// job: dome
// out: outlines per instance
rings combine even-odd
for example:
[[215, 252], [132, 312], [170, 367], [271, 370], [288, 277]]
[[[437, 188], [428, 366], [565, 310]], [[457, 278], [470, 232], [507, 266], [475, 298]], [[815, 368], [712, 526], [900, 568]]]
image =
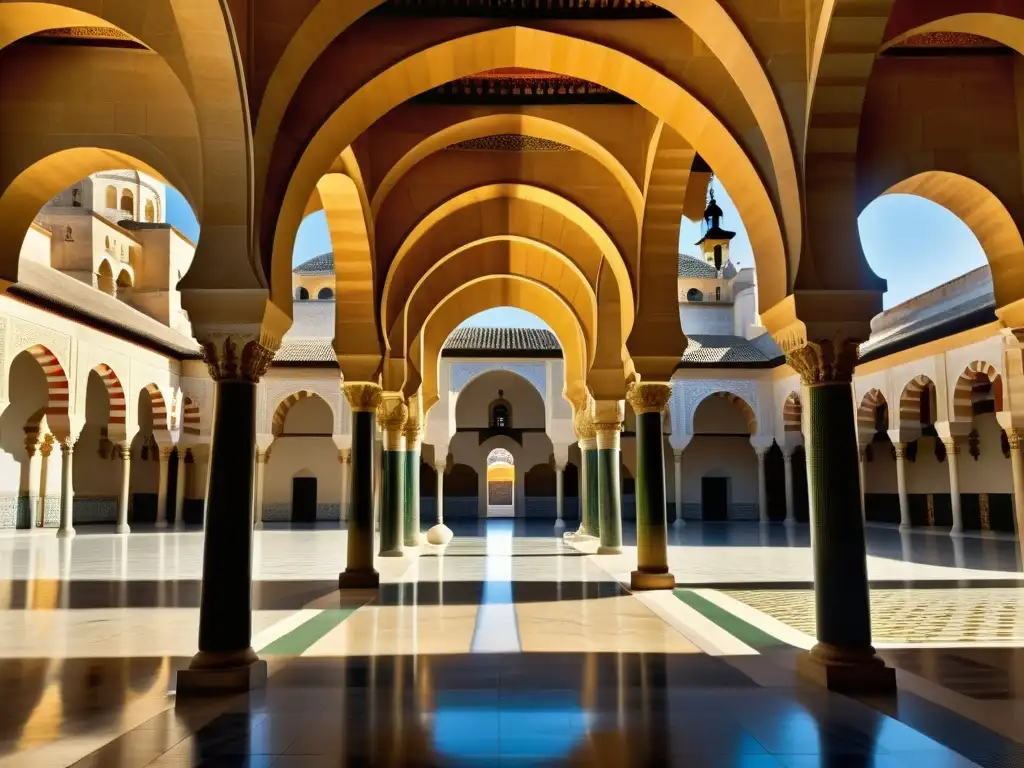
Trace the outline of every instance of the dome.
[[685, 277], [707, 279], [714, 279], [718, 277], [718, 273], [714, 266], [698, 258], [684, 254], [680, 254], [678, 261], [678, 277]]
[[731, 262], [727, 262], [724, 266], [722, 270], [722, 277], [726, 279], [732, 279], [736, 277], [738, 273], [738, 271], [735, 266]]

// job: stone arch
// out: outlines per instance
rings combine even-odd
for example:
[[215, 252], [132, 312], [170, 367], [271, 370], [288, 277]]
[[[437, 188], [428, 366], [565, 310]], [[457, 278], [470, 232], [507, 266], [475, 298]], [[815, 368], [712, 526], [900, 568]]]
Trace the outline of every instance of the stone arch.
[[116, 295], [116, 284], [113, 269], [109, 259], [103, 258], [100, 262], [96, 275], [96, 288], [107, 295]]
[[976, 392], [981, 388], [991, 387], [991, 392], [997, 413], [1003, 409], [1002, 379], [996, 368], [986, 361], [974, 361], [967, 366], [957, 380], [953, 395], [953, 419], [958, 422], [970, 423], [974, 417], [974, 401]]
[[183, 434], [191, 436], [198, 436], [201, 431], [201, 410], [197, 401], [190, 396], [185, 395], [182, 401], [182, 411], [183, 415], [182, 424], [182, 430]]
[[69, 424], [70, 386], [65, 367], [51, 350], [43, 344], [35, 344], [25, 350], [40, 366], [46, 378], [47, 394], [47, 402], [44, 413], [52, 431], [62, 437], [66, 436]]
[[710, 397], [722, 398], [726, 400], [741, 412], [751, 435], [757, 434], [758, 423], [755, 410], [747, 401], [744, 397], [734, 393], [726, 391], [715, 391], [707, 394], [694, 404], [693, 409], [690, 415], [690, 423], [692, 428], [694, 416], [702, 403]]
[[[785, 238], [772, 198], [755, 165], [735, 137], [711, 111], [678, 84], [636, 59], [600, 44], [539, 29], [510, 26], [461, 36], [424, 49], [390, 66], [361, 87], [324, 120], [295, 163], [282, 163], [258, 198], [269, 201], [262, 225], [263, 251], [272, 257], [272, 294], [289, 290], [291, 258], [296, 231], [310, 193], [323, 172], [331, 165], [338, 147], [345, 147], [382, 115], [411, 97], [444, 82], [490, 68], [510, 66], [552, 70], [552, 65], [559, 73], [597, 81], [625, 95], [669, 123], [690, 141], [712, 167], [720, 170], [722, 183], [730, 190], [746, 226], [760, 268], [759, 293], [762, 306], [773, 306], [785, 297], [799, 258], [800, 231], [799, 204], [794, 170], [791, 183], [792, 195], [787, 194]], [[725, 11], [717, 7], [717, 16], [724, 26]], [[783, 154], [790, 153], [788, 138]], [[792, 245], [787, 255], [785, 239]], [[432, 65], [443, 60], [448, 66]]]
[[495, 463], [505, 463], [513, 466], [515, 463], [514, 457], [511, 452], [503, 448], [495, 448], [488, 453], [486, 461], [488, 466]]
[[[920, 430], [922, 426], [933, 424], [936, 419], [936, 389], [934, 384], [928, 376], [921, 374], [916, 376], [906, 384], [901, 393], [899, 405], [899, 424], [902, 429]], [[927, 402], [927, 424], [922, 418], [923, 402]]]
[[129, 213], [134, 219], [135, 213], [135, 202], [133, 190], [126, 188], [121, 191], [120, 198], [120, 203], [117, 209], [123, 213]]
[[154, 383], [150, 383], [143, 387], [144, 391], [149, 395], [151, 407], [153, 423], [153, 430], [154, 436], [158, 438], [168, 439], [170, 430], [170, 426], [169, 411], [167, 402], [160, 388]]
[[[117, 209], [118, 201], [118, 196], [116, 187], [113, 185], [107, 185], [105, 192], [105, 208], [113, 210]], [[109, 248], [109, 237], [107, 244]]]
[[102, 363], [95, 366], [92, 370], [98, 374], [107, 392], [109, 404], [108, 427], [108, 437], [111, 442], [120, 442], [125, 440], [127, 436], [127, 399], [125, 391], [119, 378], [111, 367]]
[[334, 407], [318, 393], [306, 390], [299, 390], [289, 394], [279, 401], [272, 418], [271, 427], [271, 432], [275, 438], [279, 437], [283, 432], [285, 421], [289, 412], [299, 401], [314, 397], [324, 402], [330, 410], [332, 415], [332, 426], [337, 415], [334, 412]]
[[802, 433], [802, 404], [799, 392], [793, 391], [787, 397], [784, 403], [783, 410], [783, 429], [785, 433]]
[[[858, 431], [862, 437], [870, 437], [876, 433], [876, 415], [880, 407], [888, 410], [888, 404], [882, 392], [875, 387], [866, 393], [858, 406], [857, 417]], [[885, 426], [888, 430], [888, 416]]]
[[[508, 374], [514, 376], [527, 384], [540, 402], [540, 408], [546, 427], [547, 423], [546, 404], [546, 391], [544, 387], [530, 377], [522, 367], [517, 367], [515, 363], [485, 363], [468, 369], [469, 377], [455, 382], [457, 362], [452, 365], [452, 390], [455, 395], [453, 405], [455, 417], [457, 422], [460, 414], [459, 406], [461, 395], [482, 379], [492, 374]], [[487, 406], [487, 416], [489, 421], [491, 407], [494, 403], [493, 399]], [[511, 415], [511, 405], [507, 400], [503, 400], [508, 406]], [[465, 411], [460, 412], [464, 415]]]

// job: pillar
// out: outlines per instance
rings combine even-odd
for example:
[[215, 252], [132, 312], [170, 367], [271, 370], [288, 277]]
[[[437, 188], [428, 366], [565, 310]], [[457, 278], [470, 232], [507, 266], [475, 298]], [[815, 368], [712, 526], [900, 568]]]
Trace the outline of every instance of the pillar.
[[909, 503], [906, 480], [906, 464], [905, 459], [907, 443], [899, 442], [894, 444], [896, 463], [898, 493], [899, 497], [900, 517], [900, 530], [909, 530], [911, 526]]
[[184, 506], [187, 484], [187, 466], [186, 461], [187, 453], [187, 449], [179, 446], [177, 449], [178, 458], [176, 480], [175, 509], [175, 514], [174, 527], [181, 530], [184, 526]]
[[796, 524], [795, 517], [793, 483], [793, 468], [792, 464], [793, 452], [791, 449], [783, 450], [784, 471], [785, 479], [785, 494], [786, 512], [785, 525], [792, 526]]
[[620, 447], [621, 429], [624, 417], [624, 402], [611, 400], [595, 402], [593, 416], [597, 447], [597, 467], [600, 544], [597, 554], [621, 554], [622, 538], [620, 462]]
[[274, 354], [262, 342], [262, 335], [237, 333], [217, 335], [203, 345], [204, 356], [215, 384], [215, 393], [209, 479], [207, 491], [199, 623], [199, 650], [188, 667], [177, 674], [177, 697], [213, 692], [224, 693], [245, 691], [266, 684], [266, 663], [258, 659], [252, 647], [252, 494], [256, 437], [256, 387]]
[[352, 411], [351, 483], [349, 489], [349, 515], [347, 533], [347, 555], [345, 571], [338, 576], [340, 589], [378, 588], [379, 584], [379, 575], [374, 566], [374, 493], [375, 413], [381, 401], [381, 387], [369, 381], [343, 384], [343, 391]]
[[130, 533], [128, 517], [130, 497], [131, 453], [131, 442], [124, 442], [119, 445], [119, 451], [121, 462], [121, 486], [118, 499], [118, 506], [116, 532], [121, 535]]
[[404, 428], [405, 447], [404, 468], [404, 546], [418, 546], [420, 542], [420, 464], [422, 426], [418, 421], [408, 420]]
[[435, 460], [434, 465], [437, 477], [436, 496], [436, 524], [429, 529], [426, 535], [428, 543], [441, 546], [447, 545], [453, 537], [453, 532], [444, 524], [443, 513], [443, 481], [447, 460], [447, 445], [441, 449], [435, 444]]
[[859, 454], [858, 473], [860, 485], [860, 503], [862, 519], [866, 520], [866, 474], [867, 446], [859, 446]]
[[954, 437], [943, 441], [946, 453], [949, 474], [952, 518], [952, 523], [950, 531], [951, 535], [957, 535], [963, 532], [962, 514], [959, 479], [958, 459], [960, 448]]
[[34, 434], [26, 437], [25, 447], [28, 458], [27, 497], [29, 521], [29, 528], [42, 526], [42, 507], [41, 486], [44, 457], [42, 451], [42, 443]]
[[343, 528], [348, 519], [350, 470], [351, 468], [351, 449], [339, 449], [340, 479], [339, 523]]
[[266, 467], [269, 460], [270, 450], [261, 448], [257, 445], [255, 457], [255, 478], [254, 491], [255, 499], [253, 509], [253, 524], [255, 529], [263, 529], [263, 504]]
[[380, 519], [379, 557], [401, 557], [403, 553], [403, 527], [405, 487], [405, 438], [403, 431], [408, 415], [408, 410], [399, 393], [389, 393], [383, 395], [377, 414], [378, 423], [383, 433], [383, 446], [380, 502], [381, 506]]
[[169, 463], [170, 456], [174, 449], [162, 447], [159, 450], [159, 481], [157, 499], [156, 524], [157, 528], [167, 528], [167, 506]]
[[683, 449], [673, 449], [675, 510], [676, 518], [673, 524], [677, 527], [681, 527], [685, 526], [685, 521], [683, 517], [683, 470], [682, 463]]
[[564, 476], [565, 464], [556, 461], [555, 467], [556, 481], [556, 527], [564, 527]]
[[842, 693], [895, 694], [895, 674], [876, 654], [871, 642], [871, 622], [863, 520], [859, 508], [858, 447], [851, 380], [857, 355], [857, 341], [849, 339], [822, 343], [805, 342], [788, 350], [787, 360], [800, 375], [807, 392], [806, 441], [811, 510], [817, 637], [817, 642], [812, 650], [798, 657], [797, 667], [799, 675]]
[[76, 534], [73, 525], [73, 467], [72, 463], [74, 446], [73, 439], [69, 438], [60, 443], [61, 457], [61, 487], [60, 520], [59, 528], [57, 532], [58, 537], [67, 538], [72, 537]]
[[766, 468], [766, 450], [759, 447], [756, 451], [758, 470], [758, 510], [760, 523], [769, 523], [767, 493]]
[[631, 589], [674, 589], [675, 579], [668, 569], [666, 487], [662, 425], [663, 412], [671, 398], [672, 386], [668, 383], [652, 383], [640, 382], [630, 386], [627, 398], [636, 415], [637, 474], [636, 479], [637, 569], [631, 573]]
[[49, 493], [51, 480], [49, 476], [49, 461], [53, 447], [53, 435], [46, 435], [40, 445], [39, 450], [41, 456], [39, 468], [38, 491], [38, 527], [47, 527], [46, 501]]
[[1017, 536], [1022, 556], [1024, 556], [1024, 458], [1022, 458], [1021, 449], [1022, 434], [1020, 430], [1011, 428], [1006, 431], [1010, 448], [1011, 467], [1012, 471], [1014, 495], [1014, 508]]
[[574, 414], [574, 427], [581, 456], [580, 477], [580, 526], [576, 535], [584, 537], [597, 537], [600, 531], [597, 486], [597, 451], [596, 434], [589, 406], [577, 408]]

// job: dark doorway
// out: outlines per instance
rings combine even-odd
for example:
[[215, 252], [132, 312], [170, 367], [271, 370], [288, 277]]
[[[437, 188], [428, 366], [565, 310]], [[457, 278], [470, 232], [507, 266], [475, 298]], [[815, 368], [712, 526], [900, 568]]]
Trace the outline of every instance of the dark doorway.
[[803, 446], [798, 446], [794, 451], [792, 460], [793, 476], [794, 516], [797, 522], [804, 523], [809, 522], [809, 501], [808, 482], [806, 466], [806, 455]]
[[724, 521], [728, 519], [728, 478], [706, 477], [702, 479], [702, 517], [704, 521]]
[[317, 495], [317, 478], [301, 478], [295, 477], [293, 481], [292, 506], [292, 522], [311, 523], [316, 521]]
[[768, 506], [768, 516], [771, 521], [783, 521], [786, 516], [785, 485], [785, 464], [782, 449], [774, 442], [766, 456], [766, 486]]

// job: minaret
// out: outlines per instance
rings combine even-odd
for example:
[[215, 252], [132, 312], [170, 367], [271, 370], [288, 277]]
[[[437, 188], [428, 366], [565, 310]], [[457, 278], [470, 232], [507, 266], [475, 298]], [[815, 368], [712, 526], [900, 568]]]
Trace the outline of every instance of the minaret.
[[721, 228], [720, 224], [724, 214], [715, 201], [713, 185], [714, 181], [713, 176], [709, 188], [709, 201], [704, 213], [704, 236], [695, 244], [702, 247], [703, 258], [720, 272], [725, 264], [729, 262], [729, 243], [735, 237], [736, 233]]

